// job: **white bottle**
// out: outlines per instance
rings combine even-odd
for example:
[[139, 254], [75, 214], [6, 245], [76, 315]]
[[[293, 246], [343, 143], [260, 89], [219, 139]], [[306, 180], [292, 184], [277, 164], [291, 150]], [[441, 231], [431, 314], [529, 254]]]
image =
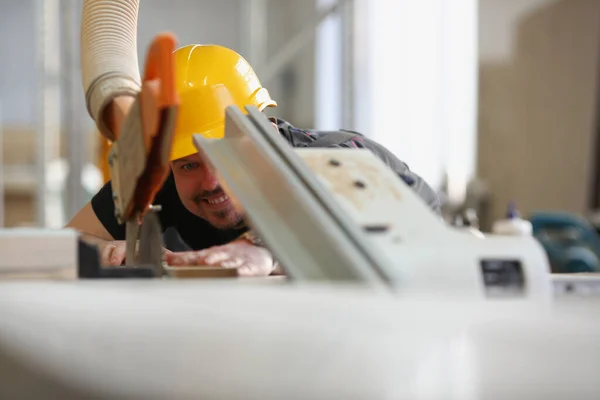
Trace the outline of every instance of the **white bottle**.
[[499, 235], [524, 236], [532, 236], [532, 226], [531, 222], [520, 218], [520, 214], [514, 202], [509, 202], [506, 218], [495, 222], [492, 227], [492, 233]]

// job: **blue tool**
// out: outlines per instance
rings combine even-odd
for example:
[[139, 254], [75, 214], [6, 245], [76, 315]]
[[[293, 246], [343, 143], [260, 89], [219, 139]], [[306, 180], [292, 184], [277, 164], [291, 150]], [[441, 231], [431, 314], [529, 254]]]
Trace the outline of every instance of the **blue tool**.
[[550, 264], [553, 273], [600, 272], [600, 237], [591, 223], [584, 218], [566, 212], [536, 212], [531, 214], [529, 219], [532, 224], [534, 237], [541, 243], [547, 253]]

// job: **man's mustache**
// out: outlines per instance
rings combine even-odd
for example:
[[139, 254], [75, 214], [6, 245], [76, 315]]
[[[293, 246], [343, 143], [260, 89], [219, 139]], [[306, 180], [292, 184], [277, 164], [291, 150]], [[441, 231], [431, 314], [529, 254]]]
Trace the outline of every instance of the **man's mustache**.
[[224, 191], [221, 186], [218, 186], [217, 188], [211, 191], [203, 191], [194, 195], [195, 196], [191, 199], [195, 202], [198, 203], [202, 200], [206, 198], [212, 197], [220, 195], [226, 195]]

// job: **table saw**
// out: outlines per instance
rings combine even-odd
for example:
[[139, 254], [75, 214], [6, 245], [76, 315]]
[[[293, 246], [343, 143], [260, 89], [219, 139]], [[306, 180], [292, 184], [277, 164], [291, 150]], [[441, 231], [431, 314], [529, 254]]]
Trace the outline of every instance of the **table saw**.
[[[0, 327], [0, 398], [120, 399], [170, 398], [271, 399], [391, 399], [599, 398], [600, 394], [600, 318], [600, 283], [596, 277], [551, 276], [544, 251], [533, 238], [488, 236], [483, 239], [447, 226], [411, 190], [368, 151], [333, 149], [292, 149], [269, 127], [267, 118], [252, 107], [243, 111], [232, 107], [226, 111], [226, 137], [218, 142], [195, 137], [197, 148], [209, 156], [231, 192], [248, 212], [249, 221], [284, 267], [288, 277], [281, 281], [254, 279], [179, 279], [164, 272], [130, 277], [80, 277], [89, 267], [75, 231], [7, 230], [0, 233], [0, 308], [4, 319]], [[23, 255], [23, 246], [40, 250]]]

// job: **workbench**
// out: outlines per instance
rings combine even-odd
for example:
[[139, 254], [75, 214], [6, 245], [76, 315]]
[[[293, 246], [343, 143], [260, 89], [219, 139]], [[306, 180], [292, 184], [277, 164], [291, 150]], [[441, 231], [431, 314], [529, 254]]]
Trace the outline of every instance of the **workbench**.
[[261, 285], [274, 280], [144, 280], [140, 281], [0, 282], [0, 310], [3, 316], [0, 326], [0, 398], [120, 399], [180, 399], [203, 398], [238, 399], [258, 398], [265, 399], [374, 399], [407, 398], [415, 399], [596, 398], [600, 395], [600, 319], [589, 319], [600, 307], [598, 296], [575, 302], [566, 298], [550, 311], [513, 301], [483, 304], [455, 297], [405, 296], [352, 285]]

